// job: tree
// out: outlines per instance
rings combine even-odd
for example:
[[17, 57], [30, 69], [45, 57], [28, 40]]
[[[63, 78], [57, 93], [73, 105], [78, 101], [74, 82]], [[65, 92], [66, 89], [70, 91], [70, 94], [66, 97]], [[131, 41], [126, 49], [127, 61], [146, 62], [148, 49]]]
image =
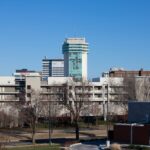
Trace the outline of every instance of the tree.
[[[126, 76], [122, 78], [117, 79], [119, 78], [114, 79], [116, 78], [109, 78], [109, 93], [111, 93], [111, 96], [109, 96], [110, 101], [112, 101], [110, 105], [111, 105], [111, 112], [110, 111], [108, 112], [113, 114], [111, 114], [112, 117], [115, 113], [116, 112], [116, 114], [123, 114], [124, 116], [124, 121], [126, 121], [126, 116], [128, 112], [128, 102], [132, 100], [134, 100], [136, 99], [135, 90], [136, 90], [135, 87], [135, 77], [133, 76], [127, 77], [129, 76]], [[117, 113], [116, 111], [117, 109], [118, 111]]]
[[125, 76], [123, 79], [123, 98], [128, 101], [129, 100], [136, 100], [136, 77], [133, 76], [129, 77]]
[[82, 115], [86, 117], [86, 124], [87, 122], [88, 124], [88, 128], [90, 124], [89, 123], [92, 123], [92, 124], [96, 123], [97, 126], [98, 124], [98, 120], [99, 116], [101, 113], [101, 108], [99, 102], [94, 102], [89, 100], [88, 104], [86, 106], [85, 104], [82, 111]]
[[48, 89], [49, 92], [47, 96], [47, 94], [45, 95], [41, 93], [42, 95], [42, 99], [45, 101], [43, 102], [44, 106], [45, 110], [44, 108], [42, 112], [42, 117], [47, 118], [48, 118], [49, 130], [49, 142], [51, 145], [51, 137], [53, 129], [52, 125], [53, 123], [53, 119], [56, 118], [59, 109], [58, 106], [58, 101], [57, 103], [58, 99], [58, 95], [54, 93], [57, 92], [57, 88], [55, 87], [49, 87], [49, 91]]
[[[18, 109], [16, 109], [15, 104], [16, 102], [13, 101], [12, 103], [10, 98], [10, 102], [1, 102], [0, 105], [0, 127], [5, 127], [3, 128], [10, 127], [8, 128], [16, 127], [18, 124], [18, 117], [17, 119], [18, 115]], [[14, 100], [13, 98], [12, 100]]]
[[30, 101], [24, 105], [22, 105], [20, 114], [20, 118], [22, 118], [22, 120], [24, 123], [29, 125], [31, 129], [32, 137], [32, 142], [34, 145], [35, 141], [36, 127], [38, 120], [38, 118], [42, 112], [42, 101], [40, 91], [36, 91], [32, 89], [29, 95], [28, 96], [30, 97]]
[[142, 77], [137, 77], [136, 80], [136, 99], [139, 101], [150, 101], [150, 77], [144, 77], [146, 76]]
[[74, 125], [75, 126], [76, 140], [79, 140], [79, 121], [80, 115], [84, 107], [84, 105], [88, 104], [89, 98], [89, 93], [90, 87], [88, 82], [86, 81], [77, 82], [73, 80], [63, 85], [63, 101], [62, 101], [64, 105], [70, 112], [71, 117], [71, 121]]

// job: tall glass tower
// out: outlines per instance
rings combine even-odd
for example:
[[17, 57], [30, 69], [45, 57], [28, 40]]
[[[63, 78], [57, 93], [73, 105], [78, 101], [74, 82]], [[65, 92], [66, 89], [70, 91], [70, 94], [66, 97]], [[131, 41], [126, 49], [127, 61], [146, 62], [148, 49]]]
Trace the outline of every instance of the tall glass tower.
[[88, 43], [86, 43], [85, 38], [66, 38], [64, 42], [62, 48], [62, 49], [64, 56], [64, 75], [67, 76], [71, 76], [76, 78], [77, 79], [87, 79], [87, 59]]

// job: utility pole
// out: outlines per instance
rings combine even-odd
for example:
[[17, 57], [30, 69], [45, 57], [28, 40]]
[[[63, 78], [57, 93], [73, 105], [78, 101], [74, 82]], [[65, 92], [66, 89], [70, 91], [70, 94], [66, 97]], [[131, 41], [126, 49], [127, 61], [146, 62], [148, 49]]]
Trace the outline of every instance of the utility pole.
[[106, 146], [109, 147], [110, 147], [109, 134], [109, 84], [107, 84], [107, 137]]
[[109, 139], [108, 135], [109, 136], [108, 134], [109, 128], [109, 109], [108, 111], [109, 107], [109, 87], [107, 83], [107, 140]]

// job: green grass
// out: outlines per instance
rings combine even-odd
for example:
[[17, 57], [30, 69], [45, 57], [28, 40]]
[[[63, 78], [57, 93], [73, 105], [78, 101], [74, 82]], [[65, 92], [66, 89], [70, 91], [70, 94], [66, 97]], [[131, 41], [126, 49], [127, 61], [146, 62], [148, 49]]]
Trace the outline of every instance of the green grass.
[[46, 146], [39, 146], [35, 145], [37, 146], [30, 146], [20, 147], [10, 148], [7, 150], [60, 150], [60, 147], [58, 145]]
[[128, 148], [132, 150], [132, 149], [135, 150], [135, 149], [138, 150], [150, 150], [150, 148], [148, 147], [141, 146], [137, 145], [129, 145], [129, 147]]

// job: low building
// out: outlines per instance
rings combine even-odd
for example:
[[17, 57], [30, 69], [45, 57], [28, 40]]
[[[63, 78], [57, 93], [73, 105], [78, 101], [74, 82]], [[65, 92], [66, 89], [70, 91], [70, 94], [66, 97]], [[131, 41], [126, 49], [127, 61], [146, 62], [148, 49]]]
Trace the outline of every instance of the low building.
[[122, 78], [126, 77], [130, 77], [143, 76], [150, 76], [150, 71], [146, 71], [142, 69], [138, 70], [125, 70], [122, 68], [111, 68], [109, 72], [109, 77], [124, 77]]
[[[15, 73], [13, 79], [13, 84], [15, 85], [9, 85], [13, 87], [10, 88], [15, 88], [16, 91], [17, 89], [18, 94], [16, 98], [17, 100], [21, 100], [21, 99], [29, 103], [31, 103], [32, 98], [31, 98], [33, 90], [37, 91], [41, 94], [43, 102], [44, 101], [48, 101], [51, 95], [52, 94], [58, 97], [57, 95], [60, 95], [64, 85], [66, 83], [70, 84], [70, 90], [72, 85], [73, 79], [72, 77], [48, 77], [48, 80], [41, 80], [41, 76], [37, 73], [36, 72], [32, 73]], [[88, 97], [88, 101], [92, 107], [91, 106], [91, 111], [93, 111], [95, 116], [97, 111], [97, 115], [103, 115], [106, 121], [106, 119], [107, 107], [109, 110], [109, 114], [123, 114], [124, 112], [123, 107], [119, 107], [118, 103], [122, 101], [118, 98], [118, 92], [115, 88], [119, 89], [122, 88], [122, 79], [118, 78], [113, 78], [113, 79], [106, 77], [101, 77], [98, 82], [87, 82], [86, 92], [87, 92]], [[82, 83], [80, 82], [75, 82], [75, 86], [77, 90], [80, 93], [77, 95], [81, 95], [82, 89]], [[55, 99], [52, 101], [58, 101], [59, 103], [60, 99]], [[16, 94], [15, 92], [14, 95]]]
[[15, 81], [15, 77], [5, 77], [7, 76], [3, 77], [1, 75], [0, 80], [0, 102], [6, 102], [19, 101], [19, 96], [18, 98], [19, 92], [18, 87], [20, 86], [16, 84]]

